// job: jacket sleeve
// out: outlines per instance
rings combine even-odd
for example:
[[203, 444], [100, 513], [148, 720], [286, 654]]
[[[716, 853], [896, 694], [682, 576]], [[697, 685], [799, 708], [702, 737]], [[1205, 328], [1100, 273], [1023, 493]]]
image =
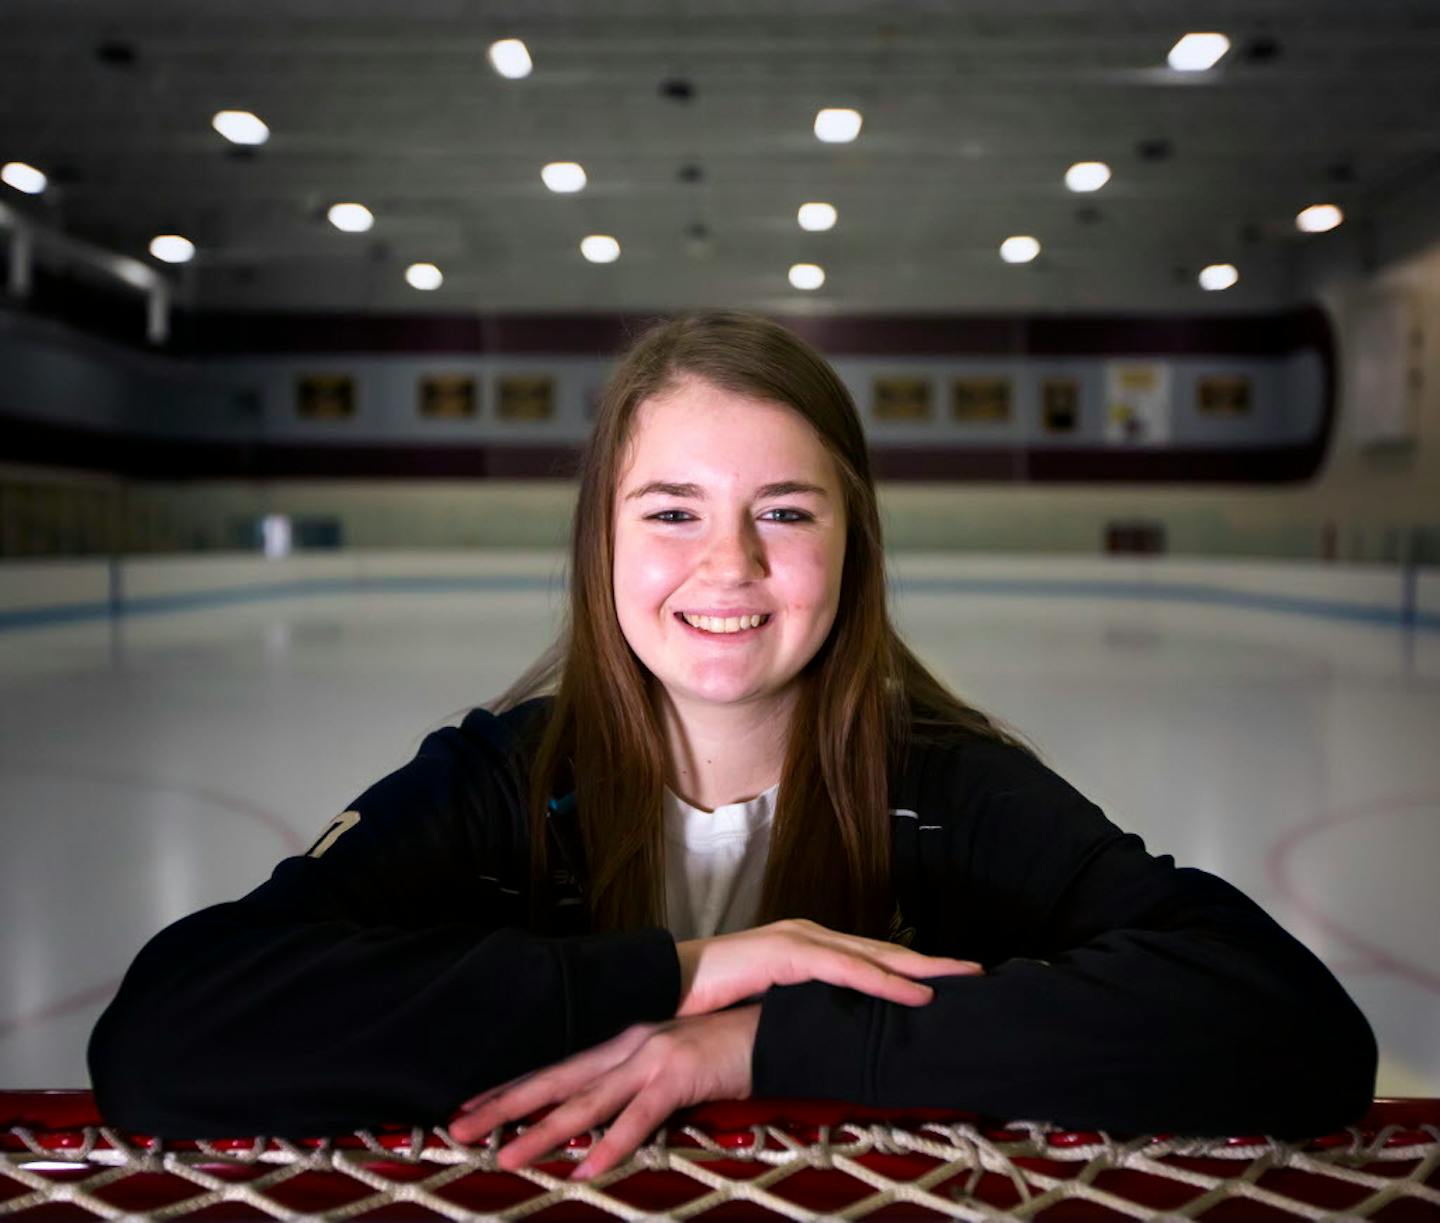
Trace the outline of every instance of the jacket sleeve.
[[520, 790], [514, 764], [468, 731], [479, 710], [464, 725], [429, 735], [413, 762], [368, 789], [305, 855], [283, 860], [266, 883], [242, 899], [202, 910], [162, 930], [138, 955], [92, 1035], [88, 1056], [97, 1102], [109, 1123], [138, 1132], [199, 1138], [240, 1133], [317, 1134], [392, 1122], [438, 1124], [471, 1095], [604, 1040], [632, 1023], [671, 1017], [678, 1002], [679, 970], [673, 940], [666, 930], [573, 937], [544, 937], [502, 923], [500, 887], [513, 846], [512, 815]]
[[[987, 745], [958, 753], [940, 780], [954, 797], [945, 822], [927, 819], [916, 835], [944, 841], [932, 849], [921, 840], [921, 858], [942, 863], [928, 878], [921, 929], [924, 951], [981, 960], [984, 977], [936, 979], [932, 1003], [912, 1009], [816, 982], [772, 990], [764, 998], [753, 1063], [755, 1095], [786, 1097], [829, 1096], [882, 1107], [933, 1106], [1127, 1133], [1233, 1134], [1262, 1132], [1288, 1137], [1325, 1133], [1357, 1120], [1373, 1098], [1377, 1051], [1370, 1025], [1324, 965], [1241, 892], [1210, 874], [1149, 855], [1139, 837], [1121, 832], [1089, 801], [1038, 762], [1013, 749]], [[926, 920], [941, 936], [924, 938]]]

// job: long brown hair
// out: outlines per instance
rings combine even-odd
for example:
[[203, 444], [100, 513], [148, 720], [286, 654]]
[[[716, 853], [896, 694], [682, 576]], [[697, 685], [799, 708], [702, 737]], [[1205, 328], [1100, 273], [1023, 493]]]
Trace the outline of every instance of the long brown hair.
[[800, 674], [792, 724], [807, 732], [788, 735], [758, 921], [803, 916], [837, 929], [883, 938], [891, 913], [888, 783], [914, 737], [979, 736], [1029, 749], [1016, 734], [949, 692], [902, 642], [889, 620], [879, 513], [863, 431], [849, 392], [823, 357], [787, 329], [756, 314], [705, 311], [655, 323], [632, 343], [608, 383], [581, 465], [572, 536], [568, 617], [558, 640], [492, 707], [498, 713], [550, 689], [556, 696], [533, 759], [530, 797], [533, 896], [547, 874], [545, 828], [548, 800], [573, 784], [586, 860], [587, 900], [595, 930], [631, 929], [664, 924], [662, 797], [666, 778], [665, 738], [651, 694], [650, 676], [621, 633], [613, 593], [614, 501], [635, 414], [640, 405], [689, 375], [730, 391], [791, 407], [809, 422], [837, 466], [844, 493], [847, 535], [837, 618], [824, 644]]

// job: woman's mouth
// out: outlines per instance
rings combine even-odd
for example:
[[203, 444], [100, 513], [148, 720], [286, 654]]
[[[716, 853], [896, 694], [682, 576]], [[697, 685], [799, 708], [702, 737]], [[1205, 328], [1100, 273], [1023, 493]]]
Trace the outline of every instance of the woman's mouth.
[[771, 613], [759, 613], [737, 616], [711, 616], [677, 612], [674, 617], [692, 631], [710, 637], [747, 637], [762, 629], [771, 619]]

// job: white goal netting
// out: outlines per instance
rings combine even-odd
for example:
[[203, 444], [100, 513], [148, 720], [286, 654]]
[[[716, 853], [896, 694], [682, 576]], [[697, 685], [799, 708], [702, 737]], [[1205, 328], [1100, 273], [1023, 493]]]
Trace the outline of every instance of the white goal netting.
[[50, 1126], [23, 1115], [0, 1129], [0, 1218], [41, 1219], [493, 1219], [1027, 1219], [1440, 1220], [1440, 1101], [1426, 1110], [1397, 1104], [1388, 1122], [1380, 1105], [1362, 1128], [1294, 1144], [1261, 1137], [1201, 1140], [1151, 1135], [1124, 1140], [1030, 1123], [991, 1125], [971, 1120], [839, 1120], [828, 1124], [731, 1110], [701, 1110], [679, 1117], [621, 1167], [587, 1182], [570, 1182], [567, 1174], [599, 1136], [598, 1130], [518, 1173], [497, 1171], [493, 1152], [514, 1126], [476, 1146], [458, 1145], [439, 1129], [356, 1134], [309, 1140], [258, 1138], [170, 1143], [116, 1132], [102, 1125]]

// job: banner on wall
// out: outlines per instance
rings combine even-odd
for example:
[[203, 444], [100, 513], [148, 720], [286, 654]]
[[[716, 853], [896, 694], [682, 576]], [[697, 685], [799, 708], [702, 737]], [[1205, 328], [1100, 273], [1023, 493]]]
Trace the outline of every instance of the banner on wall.
[[476, 415], [477, 398], [475, 378], [467, 375], [426, 375], [421, 378], [419, 384], [419, 412], [422, 417], [437, 418], [469, 418]]
[[1171, 432], [1170, 405], [1170, 370], [1168, 365], [1156, 362], [1106, 362], [1106, 414], [1105, 441], [1114, 444], [1152, 444], [1168, 442]]
[[525, 421], [550, 419], [554, 413], [554, 378], [542, 375], [505, 375], [498, 379], [497, 414], [501, 419]]
[[898, 421], [928, 420], [931, 416], [931, 381], [920, 377], [877, 377], [874, 381], [874, 399], [873, 414], [876, 419]]
[[1240, 416], [1250, 414], [1252, 406], [1251, 382], [1249, 377], [1241, 375], [1208, 375], [1198, 378], [1196, 389], [1196, 407], [1202, 414], [1224, 416]]
[[303, 419], [332, 420], [353, 418], [355, 414], [356, 390], [354, 377], [348, 374], [302, 374], [296, 378], [296, 414]]
[[1409, 291], [1386, 289], [1367, 292], [1353, 303], [1354, 341], [1348, 348], [1352, 358], [1350, 390], [1347, 400], [1349, 428], [1361, 446], [1411, 446], [1418, 441], [1422, 389], [1424, 385], [1424, 339], [1419, 303]]
[[952, 419], [965, 423], [1007, 422], [1011, 415], [1011, 385], [1008, 378], [984, 376], [956, 378], [952, 384]]
[[1075, 432], [1079, 423], [1080, 407], [1080, 382], [1072, 377], [1050, 377], [1042, 382], [1042, 422], [1047, 433]]

